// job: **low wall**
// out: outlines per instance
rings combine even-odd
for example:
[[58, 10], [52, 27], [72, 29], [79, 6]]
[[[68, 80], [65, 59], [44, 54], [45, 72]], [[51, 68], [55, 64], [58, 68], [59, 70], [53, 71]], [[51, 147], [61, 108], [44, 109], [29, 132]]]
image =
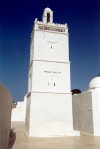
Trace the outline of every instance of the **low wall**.
[[73, 115], [73, 124], [74, 130], [76, 130], [87, 133], [93, 135], [94, 133], [93, 118], [92, 99], [92, 95], [91, 91], [86, 91], [88, 92], [84, 92], [80, 94], [74, 94], [72, 98]]
[[7, 149], [9, 138], [10, 129], [11, 123], [11, 115], [12, 103], [12, 99], [11, 95], [5, 87], [0, 83], [0, 149]]
[[21, 101], [17, 102], [16, 108], [12, 109], [12, 112], [11, 121], [25, 121], [26, 111], [26, 95], [24, 98], [24, 101]]

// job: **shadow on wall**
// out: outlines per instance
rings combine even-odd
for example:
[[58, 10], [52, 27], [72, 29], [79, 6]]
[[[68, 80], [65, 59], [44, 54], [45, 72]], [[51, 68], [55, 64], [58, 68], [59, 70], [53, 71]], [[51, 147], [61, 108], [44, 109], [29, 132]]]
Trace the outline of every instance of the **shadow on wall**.
[[11, 95], [5, 87], [0, 83], [0, 149], [9, 149], [9, 148], [11, 149], [15, 141], [16, 135], [13, 131], [12, 129], [11, 131], [11, 115], [12, 103], [12, 99]]

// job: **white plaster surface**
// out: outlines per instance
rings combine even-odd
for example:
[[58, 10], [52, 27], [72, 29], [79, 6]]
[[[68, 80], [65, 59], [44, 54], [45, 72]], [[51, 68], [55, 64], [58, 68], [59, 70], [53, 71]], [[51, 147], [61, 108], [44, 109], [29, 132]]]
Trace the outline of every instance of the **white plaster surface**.
[[83, 92], [83, 93], [75, 95], [74, 94], [72, 99], [73, 109], [73, 125], [75, 130], [77, 130], [91, 134], [96, 136], [100, 136], [100, 117], [99, 119], [100, 111], [100, 90], [96, 89], [91, 89], [91, 90]]
[[93, 109], [93, 119], [94, 131], [94, 135], [100, 136], [100, 117], [99, 119], [100, 113], [100, 90], [93, 90], [92, 93], [92, 101], [93, 107], [92, 105]]
[[[29, 136], [36, 136], [40, 137], [45, 136], [70, 136], [79, 135], [79, 132], [73, 131], [72, 113], [72, 107], [71, 94], [66, 94], [48, 93], [43, 93], [31, 92], [31, 94], [28, 98], [27, 109], [26, 126], [26, 132], [27, 132]], [[31, 101], [29, 100], [32, 99]], [[30, 108], [31, 107], [33, 108]]]
[[93, 130], [93, 121], [92, 106], [92, 95], [90, 91], [88, 92], [84, 92], [80, 94], [73, 95], [72, 97], [73, 113], [73, 126], [75, 130], [77, 130], [88, 133], [92, 134], [94, 133]]
[[[61, 63], [48, 62], [38, 61], [34, 61], [33, 64], [32, 75], [33, 73], [31, 83], [32, 83], [31, 90], [34, 91], [48, 92], [48, 91], [52, 92], [65, 93], [70, 93], [70, 64], [68, 63], [65, 64]], [[54, 82], [55, 84], [56, 82], [55, 86], [57, 86], [57, 87], [56, 91], [54, 87]], [[49, 81], [50, 85], [49, 88], [47, 88], [48, 84]], [[55, 82], [55, 81], [54, 78], [57, 77], [57, 81]]]
[[48, 32], [46, 31], [44, 32], [40, 30], [35, 30], [34, 39], [34, 59], [45, 60], [54, 61], [69, 62], [69, 56], [68, 58], [69, 53], [68, 48], [68, 36], [69, 38], [68, 34], [61, 33], [57, 33], [48, 31]]
[[50, 8], [46, 7], [48, 8], [45, 8], [43, 15], [43, 23], [47, 23], [47, 13], [50, 13], [50, 23], [53, 23], [53, 12]]
[[89, 85], [89, 88], [99, 88], [100, 90], [100, 76], [94, 78], [90, 81]]
[[17, 104], [16, 108], [12, 109], [11, 121], [25, 121], [26, 109], [26, 97], [25, 95], [24, 101], [21, 101], [17, 102]]
[[[40, 22], [36, 19], [34, 23], [34, 28], [31, 35], [30, 59], [29, 74], [28, 93], [27, 97], [26, 118], [25, 125], [26, 123], [26, 131], [29, 136], [54, 136], [75, 135], [79, 135], [79, 131], [78, 133], [74, 131], [73, 130], [72, 106], [72, 98], [70, 88], [70, 72], [69, 51], [69, 38], [68, 29], [67, 25], [57, 25], [53, 23], [53, 14], [51, 10], [45, 9], [44, 11], [43, 18], [43, 22]], [[51, 14], [50, 15], [50, 23], [46, 22], [47, 20], [47, 13]], [[52, 31], [53, 27], [57, 29], [57, 31]], [[44, 30], [38, 27], [42, 25], [44, 29]]]

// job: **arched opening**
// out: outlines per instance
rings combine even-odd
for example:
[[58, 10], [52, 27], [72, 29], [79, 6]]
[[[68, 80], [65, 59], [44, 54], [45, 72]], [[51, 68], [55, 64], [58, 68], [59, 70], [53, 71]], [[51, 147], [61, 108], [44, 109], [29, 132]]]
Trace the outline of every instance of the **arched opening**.
[[47, 23], [51, 22], [50, 21], [50, 13], [47, 13]]

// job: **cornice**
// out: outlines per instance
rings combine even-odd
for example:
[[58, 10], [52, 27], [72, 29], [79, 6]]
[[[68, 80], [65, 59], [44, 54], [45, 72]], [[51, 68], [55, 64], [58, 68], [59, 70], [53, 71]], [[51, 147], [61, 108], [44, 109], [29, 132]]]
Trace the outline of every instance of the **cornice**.
[[39, 93], [52, 94], [73, 94], [70, 92], [56, 92], [44, 91], [35, 91], [31, 90], [27, 95], [28, 98], [32, 93]]
[[70, 62], [61, 61], [57, 61], [45, 60], [33, 59], [33, 61], [38, 61], [45, 62], [58, 63], [62, 63], [67, 64], [72, 62], [68, 61]]

